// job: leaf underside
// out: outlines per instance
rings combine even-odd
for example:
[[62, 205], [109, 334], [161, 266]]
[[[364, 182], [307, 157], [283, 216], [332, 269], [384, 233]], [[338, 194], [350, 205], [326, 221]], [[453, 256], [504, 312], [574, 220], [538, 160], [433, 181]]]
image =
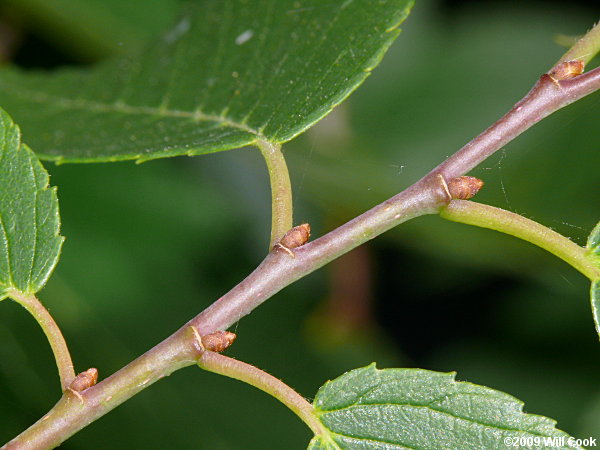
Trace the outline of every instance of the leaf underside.
[[[592, 311], [594, 319], [596, 331], [600, 338], [600, 278], [592, 281], [590, 293]], [[600, 223], [598, 223], [589, 235], [586, 247], [588, 250], [590, 259], [600, 268]]]
[[5, 112], [0, 109], [0, 300], [6, 298], [11, 289], [27, 294], [33, 294], [43, 287], [58, 259], [63, 239], [59, 234], [60, 222], [58, 210], [58, 202], [55, 189], [48, 186], [49, 176], [33, 152], [20, 142], [20, 130]]
[[[538, 445], [519, 445], [518, 448], [581, 448], [568, 445], [568, 435], [555, 428], [555, 421], [542, 416], [526, 414], [522, 411], [523, 403], [510, 395], [485, 387], [465, 382], [456, 382], [453, 373], [441, 373], [418, 369], [389, 369], [379, 370], [373, 365], [353, 370], [322, 386], [314, 400], [315, 414], [331, 434], [313, 438], [308, 448], [312, 450], [321, 449], [503, 449], [510, 448], [507, 443], [516, 438], [530, 438], [539, 440]], [[562, 446], [549, 441], [542, 445], [542, 438], [561, 438], [565, 439]]]
[[278, 143], [290, 140], [320, 119], [358, 87], [380, 60], [399, 32], [398, 26], [407, 16], [413, 0], [350, 0], [335, 2], [316, 0], [208, 0], [198, 4], [187, 5], [185, 14], [171, 30], [138, 54], [107, 61], [92, 69], [69, 69], [46, 73], [7, 69], [0, 72], [0, 103], [19, 123], [28, 137], [28, 142], [43, 158], [63, 162], [92, 162], [134, 159], [140, 161], [183, 154], [194, 155], [231, 149], [251, 144], [260, 139]]

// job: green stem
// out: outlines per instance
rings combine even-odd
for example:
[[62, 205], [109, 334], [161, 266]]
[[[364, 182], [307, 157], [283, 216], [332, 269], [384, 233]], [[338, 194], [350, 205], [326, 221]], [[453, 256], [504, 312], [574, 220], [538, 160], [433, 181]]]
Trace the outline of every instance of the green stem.
[[523, 239], [548, 251], [566, 262], [592, 280], [600, 278], [600, 269], [594, 265], [588, 255], [587, 249], [581, 247], [562, 235], [538, 223], [514, 213], [498, 208], [474, 202], [461, 200], [453, 200], [445, 207], [440, 210], [440, 217], [453, 221], [495, 230]]
[[66, 342], [57, 324], [48, 311], [34, 295], [29, 294], [24, 294], [16, 290], [9, 291], [9, 297], [21, 305], [33, 316], [40, 326], [45, 334], [49, 342], [55, 358], [59, 374], [62, 390], [66, 390], [75, 377], [74, 367], [72, 361]]
[[269, 174], [270, 180], [272, 199], [272, 222], [270, 244], [270, 248], [280, 240], [286, 232], [293, 227], [293, 214], [292, 193], [291, 184], [287, 167], [280, 145], [271, 143], [263, 140], [258, 140], [257, 145], [261, 152], [266, 162]]
[[200, 358], [198, 363], [201, 368], [212, 372], [242, 381], [255, 387], [267, 393], [276, 398], [296, 414], [299, 418], [305, 422], [315, 435], [326, 435], [327, 431], [319, 420], [315, 417], [313, 406], [304, 398], [290, 387], [275, 377], [247, 363], [227, 357], [221, 354], [209, 351], [205, 351]]
[[599, 22], [570, 48], [560, 59], [551, 70], [555, 68], [558, 65], [564, 62], [574, 60], [578, 60], [582, 61], [586, 64], [593, 59], [600, 50], [600, 22]]

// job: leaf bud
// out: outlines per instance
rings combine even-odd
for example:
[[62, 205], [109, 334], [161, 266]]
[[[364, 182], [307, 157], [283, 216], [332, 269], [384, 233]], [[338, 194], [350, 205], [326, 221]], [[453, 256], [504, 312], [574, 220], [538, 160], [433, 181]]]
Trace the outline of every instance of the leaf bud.
[[475, 196], [485, 183], [481, 180], [471, 176], [460, 176], [450, 180], [447, 184], [450, 195], [452, 199], [456, 199], [467, 200]]
[[305, 244], [309, 240], [310, 236], [310, 226], [307, 222], [291, 229], [283, 236], [279, 242], [280, 245], [288, 249], [291, 249], [299, 247]]
[[218, 331], [205, 335], [201, 337], [201, 341], [204, 348], [206, 350], [219, 353], [223, 351], [231, 345], [237, 337], [236, 334], [228, 331]]
[[69, 385], [69, 389], [76, 392], [82, 392], [87, 389], [95, 385], [98, 379], [98, 370], [95, 368], [91, 368], [87, 370], [78, 374]]
[[550, 77], [556, 81], [568, 79], [575, 77], [583, 73], [585, 64], [583, 61], [577, 60], [572, 60], [558, 64], [553, 70], [549, 72]]

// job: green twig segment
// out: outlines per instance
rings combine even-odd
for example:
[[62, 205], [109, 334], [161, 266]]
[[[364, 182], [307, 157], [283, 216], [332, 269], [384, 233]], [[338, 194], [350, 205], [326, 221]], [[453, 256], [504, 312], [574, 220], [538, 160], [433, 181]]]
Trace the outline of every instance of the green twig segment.
[[290, 387], [280, 380], [258, 368], [249, 364], [223, 355], [215, 352], [205, 351], [198, 360], [198, 364], [202, 369], [239, 380], [257, 388], [276, 398], [296, 414], [302, 420], [306, 423], [316, 436], [325, 435], [329, 433], [315, 415], [313, 406], [304, 398]]
[[560, 64], [567, 61], [577, 60], [582, 61], [586, 64], [592, 60], [600, 50], [600, 21], [570, 48], [560, 59], [551, 70]]
[[12, 290], [8, 293], [11, 298], [22, 306], [33, 316], [40, 326], [45, 334], [49, 342], [55, 358], [61, 383], [62, 391], [66, 391], [75, 376], [74, 368], [68, 348], [60, 329], [48, 311], [34, 295], [30, 294], [24, 294], [16, 290]]
[[588, 254], [588, 250], [576, 244], [566, 237], [536, 222], [511, 212], [498, 208], [470, 201], [458, 200], [453, 200], [445, 207], [440, 210], [440, 216], [448, 220], [495, 230], [523, 239], [548, 251], [566, 262], [592, 280], [598, 279], [600, 275], [600, 268], [594, 264]]
[[261, 152], [266, 162], [270, 179], [272, 199], [272, 222], [270, 244], [270, 249], [282, 238], [285, 233], [293, 227], [293, 215], [292, 192], [289, 174], [285, 160], [279, 144], [275, 144], [262, 140], [257, 140], [257, 146]]
[[[576, 77], [561, 81], [558, 87], [546, 74], [523, 99], [502, 118], [414, 185], [331, 232], [296, 249], [294, 259], [280, 252], [271, 252], [252, 274], [178, 331], [116, 373], [82, 393], [83, 402], [75, 403], [63, 399], [45, 416], [1, 449], [53, 448], [78, 431], [151, 384], [178, 369], [196, 363], [198, 357], [194, 348], [188, 341], [189, 327], [193, 326], [204, 335], [219, 329], [226, 329], [246, 315], [268, 298], [291, 283], [368, 240], [405, 221], [420, 215], [437, 212], [447, 197], [439, 188], [439, 174], [448, 180], [466, 173], [541, 119], [575, 101], [600, 89], [600, 67]], [[579, 263], [588, 269], [593, 278], [600, 278], [600, 273], [582, 258]], [[452, 221], [454, 207], [441, 213]], [[558, 235], [569, 246], [570, 240]], [[544, 228], [542, 232], [553, 232]], [[459, 203], [453, 200], [453, 207]], [[541, 225], [532, 222], [533, 227]]]

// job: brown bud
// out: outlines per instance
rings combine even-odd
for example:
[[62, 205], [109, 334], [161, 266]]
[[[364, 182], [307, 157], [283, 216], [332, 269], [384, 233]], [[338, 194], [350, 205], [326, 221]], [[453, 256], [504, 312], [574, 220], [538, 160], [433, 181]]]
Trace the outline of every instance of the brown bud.
[[78, 374], [73, 381], [69, 384], [69, 389], [76, 392], [81, 392], [95, 385], [97, 381], [98, 377], [98, 370], [95, 368], [91, 368], [87, 370]]
[[212, 333], [205, 335], [201, 337], [202, 344], [205, 350], [216, 352], [222, 352], [232, 344], [236, 338], [236, 334], [228, 331], [217, 331]]
[[288, 249], [291, 249], [299, 247], [305, 244], [309, 240], [310, 234], [310, 226], [308, 223], [304, 223], [289, 230], [282, 238], [279, 243], [279, 244]]
[[467, 200], [475, 196], [485, 183], [481, 180], [471, 176], [460, 176], [450, 180], [447, 184], [450, 195], [453, 199]]
[[573, 61], [568, 61], [558, 64], [549, 74], [554, 80], [558, 81], [572, 78], [579, 75], [583, 73], [585, 64], [583, 61], [577, 60], [571, 60]]

